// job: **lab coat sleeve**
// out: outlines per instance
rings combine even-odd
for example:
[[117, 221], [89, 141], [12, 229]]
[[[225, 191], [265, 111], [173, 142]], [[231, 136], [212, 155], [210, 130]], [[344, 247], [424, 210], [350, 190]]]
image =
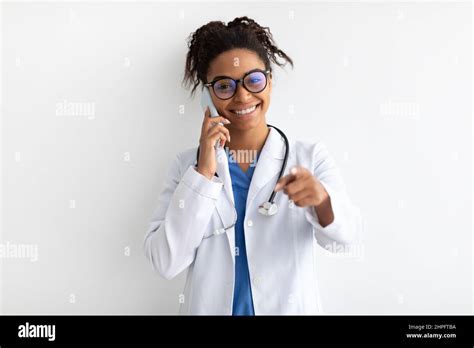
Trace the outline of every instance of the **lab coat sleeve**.
[[212, 181], [197, 172], [193, 166], [188, 166], [181, 179], [180, 166], [180, 156], [178, 155], [168, 172], [164, 188], [159, 197], [157, 206], [153, 213], [144, 242], [144, 251], [146, 256], [152, 264], [153, 269], [166, 279], [172, 279], [190, 265], [194, 260], [196, 251], [202, 240], [215, 207], [215, 203], [220, 194], [223, 184], [219, 179], [214, 177]]
[[329, 251], [336, 252], [338, 245], [347, 245], [360, 243], [360, 232], [361, 220], [359, 211], [352, 203], [346, 193], [345, 186], [341, 175], [333, 159], [322, 142], [317, 142], [313, 149], [314, 163], [315, 165], [313, 169], [315, 177], [318, 179], [329, 195], [334, 216], [333, 222], [324, 227], [319, 223], [317, 215], [313, 206], [305, 207], [305, 216], [312, 226], [318, 244]]

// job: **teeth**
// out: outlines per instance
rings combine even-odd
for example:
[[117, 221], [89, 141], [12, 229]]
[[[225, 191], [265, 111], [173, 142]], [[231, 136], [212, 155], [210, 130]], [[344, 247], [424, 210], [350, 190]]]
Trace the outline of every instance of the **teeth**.
[[256, 105], [252, 107], [247, 109], [241, 110], [234, 110], [233, 112], [239, 115], [244, 115], [252, 112], [256, 109], [257, 105]]

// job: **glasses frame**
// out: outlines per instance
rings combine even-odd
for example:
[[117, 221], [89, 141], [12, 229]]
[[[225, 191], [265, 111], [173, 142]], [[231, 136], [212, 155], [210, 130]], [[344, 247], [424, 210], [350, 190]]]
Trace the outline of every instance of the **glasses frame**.
[[[241, 83], [242, 85], [248, 92], [253, 93], [260, 93], [265, 90], [268, 84], [268, 76], [269, 74], [271, 78], [271, 70], [253, 69], [245, 74], [241, 79], [233, 79], [229, 77], [223, 76], [216, 79], [210, 82], [204, 84], [204, 86], [208, 87], [212, 87], [211, 88], [214, 94], [218, 99], [225, 100], [232, 99], [230, 98], [234, 97], [237, 92], [238, 88], [238, 83]], [[249, 90], [245, 84], [244, 79], [249, 75], [256, 72], [260, 72], [264, 74], [265, 76], [265, 86], [258, 92], [254, 92]], [[229, 79], [233, 81], [234, 81], [236, 87], [233, 94], [230, 97], [226, 98], [220, 98], [215, 91], [214, 88], [215, 83], [225, 79]]]

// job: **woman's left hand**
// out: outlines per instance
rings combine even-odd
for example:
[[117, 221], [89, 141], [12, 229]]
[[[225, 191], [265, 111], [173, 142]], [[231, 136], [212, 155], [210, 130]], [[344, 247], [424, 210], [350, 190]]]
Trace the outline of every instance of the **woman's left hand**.
[[315, 176], [310, 171], [305, 168], [300, 166], [296, 166], [291, 169], [289, 174], [281, 178], [277, 183], [274, 191], [279, 191], [283, 189], [283, 192], [288, 195], [289, 199], [293, 201], [296, 206], [300, 207], [313, 206], [318, 216], [319, 222], [323, 227], [331, 223], [334, 219], [332, 208], [329, 195], [323, 186]]

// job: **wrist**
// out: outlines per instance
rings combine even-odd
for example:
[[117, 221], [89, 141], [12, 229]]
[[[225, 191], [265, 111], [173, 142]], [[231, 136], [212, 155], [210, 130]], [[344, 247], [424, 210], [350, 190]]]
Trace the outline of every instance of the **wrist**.
[[209, 180], [213, 180], [212, 179], [214, 175], [212, 175], [201, 170], [197, 167], [195, 167], [195, 170], [199, 173], [205, 177]]

